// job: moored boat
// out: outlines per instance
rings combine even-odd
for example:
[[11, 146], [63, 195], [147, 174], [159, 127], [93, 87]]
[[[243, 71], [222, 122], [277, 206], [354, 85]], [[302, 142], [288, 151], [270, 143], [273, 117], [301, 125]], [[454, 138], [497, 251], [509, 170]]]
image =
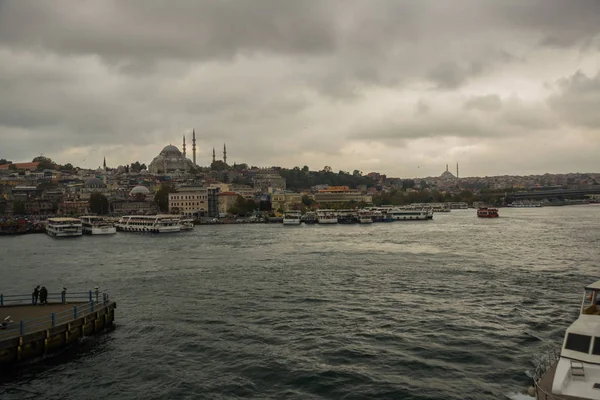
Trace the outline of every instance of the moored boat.
[[369, 224], [373, 223], [373, 212], [369, 210], [359, 210], [357, 214], [358, 216], [358, 222], [361, 224]]
[[181, 231], [181, 225], [179, 217], [171, 215], [135, 215], [131, 216], [122, 216], [115, 225], [118, 231], [125, 232], [154, 233], [173, 233]]
[[319, 224], [337, 224], [338, 222], [337, 213], [333, 210], [322, 209], [317, 211], [317, 220]]
[[48, 236], [55, 237], [75, 237], [82, 236], [82, 224], [81, 220], [74, 218], [49, 218], [46, 227], [46, 232]]
[[84, 234], [99, 235], [116, 234], [116, 228], [113, 223], [103, 217], [99, 216], [82, 216], [80, 219], [82, 223], [82, 231]]
[[529, 393], [535, 395], [538, 400], [552, 399], [557, 400], [600, 399], [600, 280], [585, 287], [579, 317], [567, 328], [560, 352], [547, 367], [537, 371], [534, 377], [534, 384]]
[[295, 210], [285, 211], [283, 218], [283, 225], [289, 226], [290, 225], [294, 225], [296, 226], [301, 224], [301, 219], [302, 215], [300, 211]]
[[191, 218], [185, 218], [180, 220], [181, 227], [181, 231], [186, 231], [193, 230], [194, 228], [194, 220]]
[[477, 217], [484, 218], [495, 218], [499, 217], [498, 210], [495, 208], [482, 207], [477, 210]]

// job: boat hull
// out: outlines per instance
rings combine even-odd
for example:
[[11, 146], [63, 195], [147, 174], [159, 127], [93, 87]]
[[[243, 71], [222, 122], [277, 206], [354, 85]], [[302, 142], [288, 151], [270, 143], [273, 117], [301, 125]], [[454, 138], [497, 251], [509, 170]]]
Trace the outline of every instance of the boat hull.
[[301, 224], [301, 220], [299, 219], [285, 219], [284, 217], [283, 221], [283, 225], [290, 226], [297, 226]]
[[181, 231], [181, 226], [169, 226], [153, 227], [131, 226], [125, 226], [117, 225], [116, 227], [117, 231], [121, 232], [142, 233], [176, 233]]
[[46, 233], [49, 236], [57, 238], [68, 237], [77, 237], [82, 236], [82, 231], [74, 232], [56, 232], [51, 230], [47, 230]]
[[105, 235], [116, 234], [117, 230], [114, 226], [112, 227], [83, 227], [83, 234], [100, 235]]
[[338, 223], [337, 219], [319, 219], [318, 222], [318, 224], [336, 224]]

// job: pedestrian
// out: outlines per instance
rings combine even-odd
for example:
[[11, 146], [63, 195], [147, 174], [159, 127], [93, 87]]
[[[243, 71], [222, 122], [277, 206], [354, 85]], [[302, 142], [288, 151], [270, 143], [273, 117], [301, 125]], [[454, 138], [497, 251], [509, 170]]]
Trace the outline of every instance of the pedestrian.
[[65, 287], [63, 287], [63, 289], [61, 293], [61, 295], [62, 303], [65, 304], [66, 302], [66, 292], [67, 288]]
[[34, 306], [35, 305], [37, 305], [39, 296], [39, 292], [40, 286], [36, 286], [32, 294], [32, 298]]
[[44, 287], [46, 286], [42, 286], [39, 293], [40, 303], [41, 304], [47, 304], [47, 297], [48, 293], [46, 288]]

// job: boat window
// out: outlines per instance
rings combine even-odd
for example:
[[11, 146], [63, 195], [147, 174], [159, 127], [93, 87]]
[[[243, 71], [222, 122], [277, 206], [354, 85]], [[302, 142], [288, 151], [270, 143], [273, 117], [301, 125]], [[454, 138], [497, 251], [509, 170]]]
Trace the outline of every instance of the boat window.
[[594, 344], [592, 350], [592, 354], [596, 355], [600, 355], [600, 337], [595, 337], [594, 340]]
[[584, 353], [588, 353], [590, 348], [591, 340], [591, 336], [583, 335], [572, 333], [568, 334], [565, 346], [566, 349]]

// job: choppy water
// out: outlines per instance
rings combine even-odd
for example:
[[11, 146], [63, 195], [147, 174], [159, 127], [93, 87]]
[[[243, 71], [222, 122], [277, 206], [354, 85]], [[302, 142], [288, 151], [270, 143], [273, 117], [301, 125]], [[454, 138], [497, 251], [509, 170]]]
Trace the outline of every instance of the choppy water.
[[201, 226], [193, 232], [159, 236], [131, 234], [59, 240], [36, 235], [0, 239], [0, 292], [28, 293], [39, 283], [56, 290], [62, 287], [85, 289], [98, 285], [117, 300], [117, 330], [90, 340], [66, 354], [0, 377], [1, 399], [134, 399], [238, 398], [451, 399], [501, 399], [519, 392], [528, 385], [532, 361], [541, 349], [561, 341], [564, 330], [577, 314], [583, 285], [600, 278], [600, 206], [534, 209], [501, 209], [501, 218], [493, 220], [476, 219], [474, 210], [435, 215], [433, 221], [349, 226], [314, 226], [286, 227], [276, 225]]

